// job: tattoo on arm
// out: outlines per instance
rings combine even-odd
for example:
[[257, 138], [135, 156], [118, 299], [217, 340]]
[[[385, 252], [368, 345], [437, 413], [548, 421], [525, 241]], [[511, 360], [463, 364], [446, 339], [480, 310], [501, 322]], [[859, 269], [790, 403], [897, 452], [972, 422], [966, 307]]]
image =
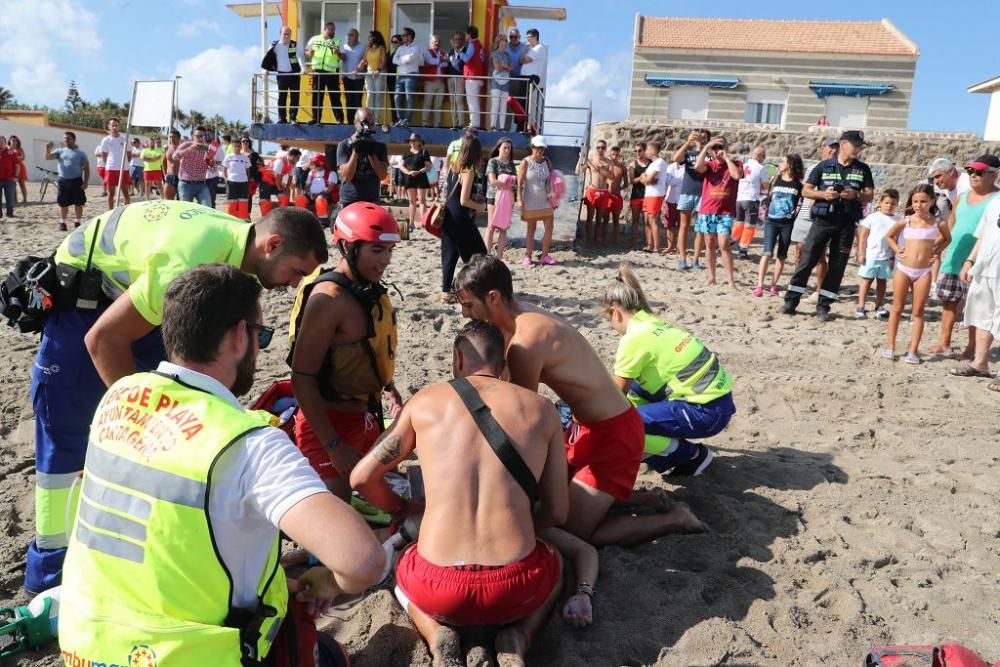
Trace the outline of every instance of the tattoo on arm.
[[383, 465], [387, 465], [391, 463], [400, 456], [401, 446], [401, 440], [399, 436], [394, 434], [391, 431], [384, 434], [376, 446], [374, 453], [375, 458]]

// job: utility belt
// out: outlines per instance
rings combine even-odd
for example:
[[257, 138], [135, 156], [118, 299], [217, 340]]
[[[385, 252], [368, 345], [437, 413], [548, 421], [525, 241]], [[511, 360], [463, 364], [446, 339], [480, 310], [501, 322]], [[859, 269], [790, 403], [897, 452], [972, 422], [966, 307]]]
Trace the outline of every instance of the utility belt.
[[240, 635], [241, 667], [256, 667], [262, 664], [264, 656], [260, 656], [258, 650], [258, 642], [262, 635], [263, 626], [268, 620], [277, 616], [277, 609], [264, 603], [259, 597], [254, 609], [235, 608], [231, 609], [224, 622], [225, 627], [237, 629]]

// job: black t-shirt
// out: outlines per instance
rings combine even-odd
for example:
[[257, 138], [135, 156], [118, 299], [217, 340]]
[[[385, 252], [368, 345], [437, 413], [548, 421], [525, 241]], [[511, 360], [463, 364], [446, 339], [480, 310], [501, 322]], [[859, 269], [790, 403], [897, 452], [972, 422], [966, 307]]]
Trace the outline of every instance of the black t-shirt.
[[426, 163], [430, 162], [430, 155], [426, 150], [422, 149], [417, 152], [407, 151], [402, 158], [403, 165], [410, 171], [416, 171], [424, 167]]
[[[345, 205], [359, 201], [364, 201], [374, 203], [378, 202], [380, 182], [374, 170], [366, 156], [358, 156], [356, 172], [351, 180], [342, 182], [340, 192], [341, 204]], [[337, 149], [337, 165], [344, 165], [350, 160], [352, 149], [352, 140], [348, 139], [339, 143]], [[386, 144], [379, 142], [375, 142], [374, 156], [383, 163], [388, 163]]]
[[[836, 157], [817, 163], [809, 175], [806, 182], [813, 186], [817, 192], [825, 191], [831, 187], [850, 188], [860, 193], [864, 188], [874, 188], [872, 173], [868, 165], [858, 160], [852, 160], [848, 165], [842, 165]], [[812, 218], [834, 222], [840, 222], [854, 224], [863, 218], [863, 206], [858, 198], [852, 200], [814, 200], [810, 213]]]

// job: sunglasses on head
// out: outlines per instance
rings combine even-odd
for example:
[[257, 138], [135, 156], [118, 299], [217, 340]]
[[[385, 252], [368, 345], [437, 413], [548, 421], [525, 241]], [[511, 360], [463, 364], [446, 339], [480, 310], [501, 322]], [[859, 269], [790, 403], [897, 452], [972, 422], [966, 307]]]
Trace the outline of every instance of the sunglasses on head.
[[245, 320], [249, 330], [257, 330], [257, 337], [259, 349], [265, 349], [269, 346], [274, 334], [274, 329], [265, 325], [247, 320]]

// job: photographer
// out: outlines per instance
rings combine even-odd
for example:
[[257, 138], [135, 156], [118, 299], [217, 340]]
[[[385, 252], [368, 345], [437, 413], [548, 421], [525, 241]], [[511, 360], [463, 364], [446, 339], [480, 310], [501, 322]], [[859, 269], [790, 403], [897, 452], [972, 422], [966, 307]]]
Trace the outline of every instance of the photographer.
[[375, 140], [374, 132], [375, 124], [374, 116], [368, 107], [360, 107], [354, 116], [356, 132], [348, 139], [339, 143], [337, 150], [337, 161], [341, 184], [341, 205], [345, 206], [358, 201], [378, 203], [380, 182], [386, 177], [388, 160], [386, 145]]
[[831, 319], [830, 305], [837, 300], [842, 279], [853, 246], [856, 223], [863, 217], [863, 205], [873, 200], [873, 178], [869, 165], [855, 158], [866, 145], [862, 131], [845, 131], [839, 138], [839, 154], [817, 164], [810, 173], [802, 193], [803, 196], [814, 201], [811, 211], [813, 224], [806, 239], [798, 265], [786, 292], [782, 313], [794, 314], [800, 300], [807, 290], [808, 279], [813, 269], [829, 248], [828, 270], [820, 288], [816, 315], [822, 322]]

